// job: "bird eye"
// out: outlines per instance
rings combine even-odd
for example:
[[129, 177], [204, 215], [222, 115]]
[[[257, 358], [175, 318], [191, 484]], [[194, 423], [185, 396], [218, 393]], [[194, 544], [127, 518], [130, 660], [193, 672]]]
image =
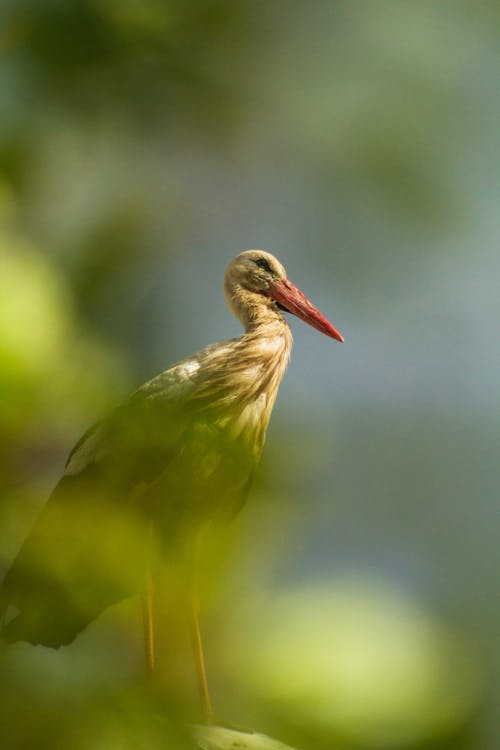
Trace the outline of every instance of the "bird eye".
[[259, 258], [255, 260], [255, 264], [260, 268], [264, 270], [269, 273], [272, 273], [270, 266], [268, 262], [268, 261], [263, 258]]

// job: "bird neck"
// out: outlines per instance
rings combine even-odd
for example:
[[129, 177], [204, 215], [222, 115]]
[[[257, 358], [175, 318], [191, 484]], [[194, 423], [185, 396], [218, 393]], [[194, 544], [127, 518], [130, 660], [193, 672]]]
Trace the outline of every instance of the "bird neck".
[[236, 385], [236, 391], [240, 390], [244, 395], [248, 388], [248, 398], [255, 398], [263, 392], [274, 401], [278, 387], [288, 363], [293, 341], [290, 329], [281, 312], [271, 300], [258, 293], [243, 288], [238, 284], [226, 289], [226, 297], [230, 308], [243, 325], [246, 333], [236, 341], [231, 364]]
[[279, 312], [267, 309], [271, 314], [261, 314], [246, 326], [246, 331], [240, 339], [237, 354], [239, 363], [238, 370], [238, 376], [244, 392], [246, 384], [250, 398], [255, 398], [264, 393], [271, 407], [276, 397], [278, 388], [287, 366], [293, 343], [292, 335], [288, 324]]
[[284, 318], [276, 311], [273, 316], [256, 316], [246, 327], [245, 333], [239, 338], [223, 342], [215, 346], [208, 347], [203, 354], [200, 371], [203, 375], [196, 394], [197, 399], [208, 397], [211, 407], [218, 408], [222, 405], [239, 409], [247, 403], [253, 403], [260, 398], [272, 406], [280, 383], [288, 363], [293, 341], [290, 329]]
[[194, 398], [199, 403], [204, 403], [207, 410], [214, 413], [218, 424], [228, 426], [233, 436], [240, 438], [249, 444], [251, 452], [257, 456], [262, 448], [268, 423], [280, 383], [287, 366], [292, 346], [292, 337], [290, 328], [277, 309], [274, 315], [256, 316], [246, 327], [245, 333], [240, 337], [209, 347], [203, 352], [199, 370], [200, 375]]
[[258, 456], [264, 443], [267, 427], [281, 381], [285, 372], [289, 359], [293, 342], [290, 328], [280, 314], [253, 323], [239, 339], [235, 340], [231, 357], [227, 360], [229, 392], [233, 395], [231, 409], [235, 418], [231, 420], [233, 437], [239, 437], [248, 444], [252, 453]]

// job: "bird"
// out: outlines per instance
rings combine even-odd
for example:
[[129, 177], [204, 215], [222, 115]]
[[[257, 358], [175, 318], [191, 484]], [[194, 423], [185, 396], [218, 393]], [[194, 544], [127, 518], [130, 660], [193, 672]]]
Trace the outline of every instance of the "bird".
[[[137, 592], [141, 592], [147, 669], [152, 672], [156, 667], [154, 613], [154, 591], [157, 560], [189, 539], [194, 572], [199, 551], [200, 531], [209, 523], [233, 517], [245, 502], [260, 458], [273, 405], [290, 357], [293, 336], [284, 314], [291, 313], [330, 338], [343, 342], [343, 337], [287, 276], [283, 264], [265, 250], [244, 250], [228, 264], [224, 278], [224, 294], [229, 308], [243, 326], [243, 335], [205, 347], [149, 380], [113, 411], [86, 431], [69, 454], [63, 475], [53, 491], [6, 574], [0, 588], [0, 635], [4, 642], [25, 641], [54, 648], [71, 643], [104, 609]], [[193, 647], [203, 714], [209, 720], [212, 711], [202, 645], [195, 571], [190, 589]]]

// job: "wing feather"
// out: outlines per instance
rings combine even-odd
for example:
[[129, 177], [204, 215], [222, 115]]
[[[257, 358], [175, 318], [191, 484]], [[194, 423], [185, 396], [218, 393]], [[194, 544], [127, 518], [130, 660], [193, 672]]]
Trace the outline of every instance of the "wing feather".
[[[240, 506], [247, 492], [256, 457], [231, 429], [231, 403], [217, 369], [211, 371], [210, 360], [213, 352], [220, 354], [220, 348], [208, 347], [195, 357], [184, 360], [146, 383], [108, 416], [86, 431], [70, 453], [63, 476], [51, 495], [4, 580], [0, 594], [0, 611], [13, 604], [19, 612], [3, 628], [2, 635], [7, 641], [25, 640], [55, 647], [69, 642], [106, 607], [133, 593], [142, 586], [149, 554], [151, 520], [158, 528], [165, 544], [187, 524], [220, 508], [229, 516]], [[214, 389], [207, 386], [214, 375]]]
[[63, 476], [53, 491], [4, 579], [0, 593], [0, 616], [11, 604], [18, 612], [2, 629], [2, 638], [7, 641], [24, 640], [56, 647], [69, 642], [107, 606], [131, 594], [141, 586], [150, 538], [148, 512], [140, 501], [149, 488], [162, 476], [179, 449], [194, 417], [189, 401], [193, 380], [182, 377], [186, 363], [180, 363], [145, 384], [120, 406], [85, 432], [69, 454]]

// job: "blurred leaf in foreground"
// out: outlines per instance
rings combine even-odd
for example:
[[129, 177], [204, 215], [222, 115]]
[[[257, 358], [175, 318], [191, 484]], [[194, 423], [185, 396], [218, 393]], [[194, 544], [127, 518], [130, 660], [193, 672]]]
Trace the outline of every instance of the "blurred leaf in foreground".
[[265, 603], [250, 604], [236, 615], [238, 621], [224, 637], [224, 651], [232, 682], [239, 680], [261, 705], [272, 707], [271, 715], [281, 715], [284, 722], [296, 727], [314, 743], [319, 737], [333, 742], [335, 737], [343, 737], [349, 746], [408, 748], [440, 738], [450, 737], [473, 717], [482, 697], [482, 676], [468, 645], [434, 616], [387, 584], [369, 579], [339, 580], [336, 584], [301, 588], [270, 597]]

